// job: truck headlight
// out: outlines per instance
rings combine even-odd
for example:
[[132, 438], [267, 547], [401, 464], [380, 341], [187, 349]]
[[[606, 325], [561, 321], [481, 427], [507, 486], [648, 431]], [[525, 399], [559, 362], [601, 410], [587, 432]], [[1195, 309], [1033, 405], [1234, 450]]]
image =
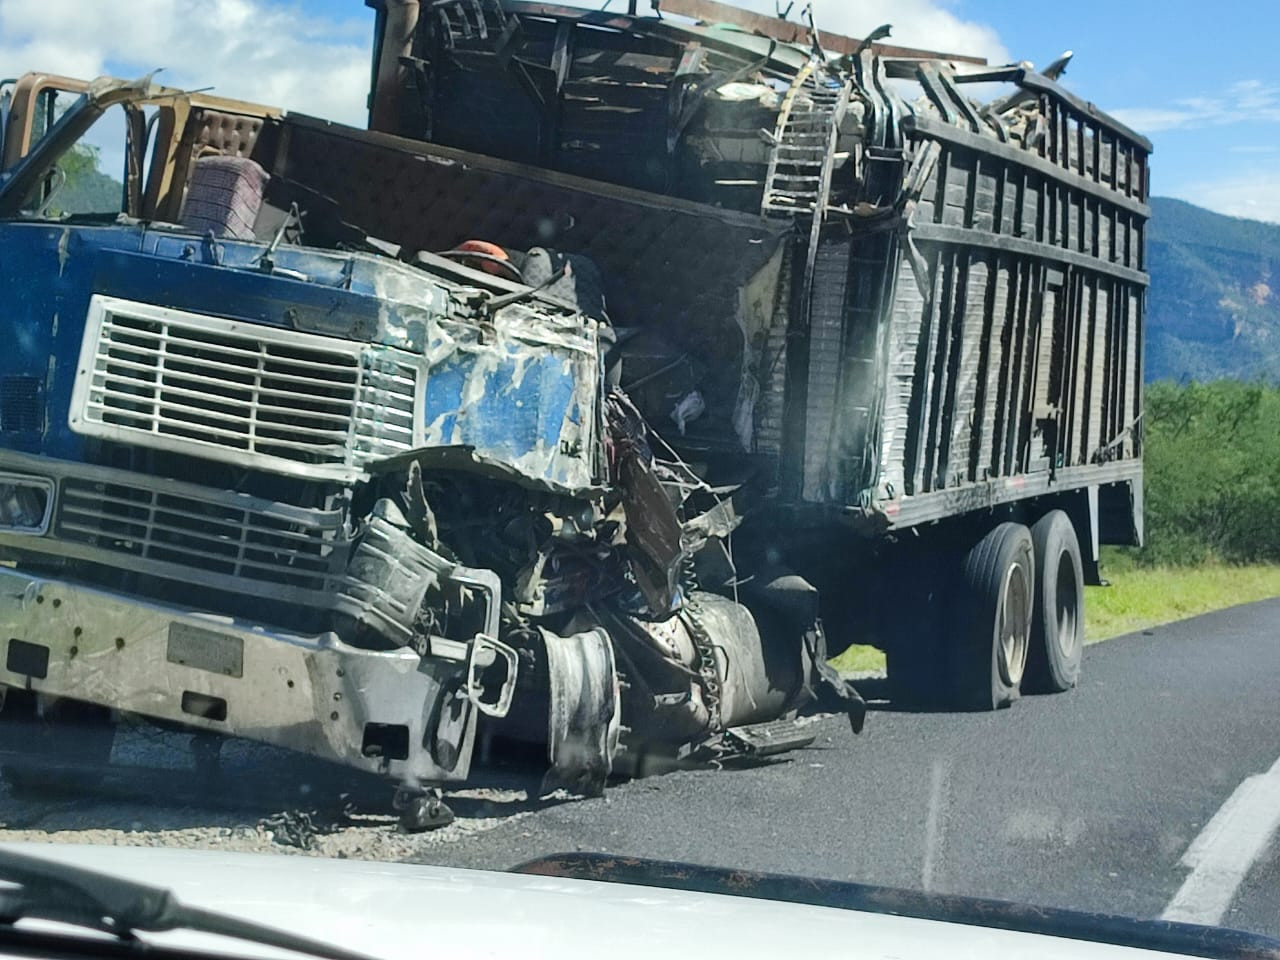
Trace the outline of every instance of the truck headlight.
[[53, 502], [53, 483], [49, 480], [38, 477], [0, 473], [0, 530], [31, 535], [43, 535], [49, 527]]

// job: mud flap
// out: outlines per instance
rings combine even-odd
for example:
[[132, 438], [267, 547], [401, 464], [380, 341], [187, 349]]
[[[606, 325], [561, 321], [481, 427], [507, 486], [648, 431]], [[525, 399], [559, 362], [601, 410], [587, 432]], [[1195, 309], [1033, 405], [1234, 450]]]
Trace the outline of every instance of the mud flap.
[[613, 648], [608, 633], [602, 628], [597, 628], [563, 637], [540, 628], [546, 651], [550, 684], [548, 741], [551, 766], [541, 785], [543, 796], [558, 789], [589, 797], [601, 796], [618, 747], [620, 731], [620, 709], [618, 679]]
[[818, 592], [807, 580], [781, 565], [758, 574], [748, 588], [749, 600], [774, 613], [791, 629], [801, 633], [804, 665], [805, 691], [821, 711], [847, 714], [854, 734], [860, 733], [865, 723], [866, 703], [860, 694], [829, 665], [825, 635], [819, 615]]
[[828, 661], [825, 637], [820, 620], [816, 622], [804, 635], [804, 645], [809, 664], [810, 683], [819, 709], [847, 714], [854, 734], [862, 732], [867, 711], [866, 702], [853, 686], [842, 678]]

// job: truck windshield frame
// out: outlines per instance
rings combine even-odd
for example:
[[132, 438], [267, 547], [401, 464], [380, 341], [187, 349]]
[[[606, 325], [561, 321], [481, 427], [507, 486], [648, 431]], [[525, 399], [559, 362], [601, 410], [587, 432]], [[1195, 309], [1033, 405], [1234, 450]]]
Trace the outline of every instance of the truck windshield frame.
[[61, 159], [107, 110], [116, 105], [157, 103], [185, 96], [183, 91], [158, 87], [149, 76], [131, 81], [100, 77], [69, 106], [48, 131], [0, 182], [0, 218], [46, 219], [41, 217], [24, 217], [21, 206]]

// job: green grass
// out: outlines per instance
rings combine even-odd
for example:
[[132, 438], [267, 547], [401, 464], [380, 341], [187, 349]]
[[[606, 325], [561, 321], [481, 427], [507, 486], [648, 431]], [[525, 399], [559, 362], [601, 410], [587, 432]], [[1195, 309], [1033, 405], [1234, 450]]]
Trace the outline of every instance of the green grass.
[[1243, 603], [1280, 596], [1280, 565], [1229, 566], [1215, 565], [1181, 568], [1137, 568], [1110, 570], [1104, 565], [1104, 575], [1112, 582], [1110, 587], [1086, 587], [1086, 642], [1091, 643]]
[[[1174, 568], [1137, 568], [1125, 555], [1117, 553], [1104, 558], [1103, 574], [1112, 582], [1109, 587], [1086, 587], [1086, 643], [1095, 643], [1125, 634], [1243, 603], [1280, 596], [1280, 564], [1239, 566], [1213, 564], [1196, 567]], [[853, 645], [830, 662], [844, 674], [884, 670], [884, 653], [871, 646]]]
[[873, 671], [883, 671], [885, 667], [885, 657], [882, 651], [874, 647], [860, 644], [853, 644], [839, 655], [829, 661], [832, 666], [843, 675]]

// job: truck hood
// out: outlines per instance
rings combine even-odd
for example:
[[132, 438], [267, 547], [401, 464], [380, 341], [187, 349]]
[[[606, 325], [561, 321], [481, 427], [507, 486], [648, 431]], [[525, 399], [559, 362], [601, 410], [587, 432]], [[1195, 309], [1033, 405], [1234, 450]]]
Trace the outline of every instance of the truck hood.
[[[16, 851], [169, 888], [184, 903], [265, 924], [387, 960], [455, 956], [486, 958], [598, 957], [604, 950], [615, 960], [678, 956], [741, 958], [798, 956], [896, 960], [903, 958], [992, 959], [1034, 956], [1041, 960], [1163, 956], [1151, 951], [973, 926], [741, 897], [668, 890], [614, 883], [415, 865], [192, 850], [12, 843]], [[145, 935], [157, 945], [267, 958], [289, 956], [281, 951], [190, 932]]]

